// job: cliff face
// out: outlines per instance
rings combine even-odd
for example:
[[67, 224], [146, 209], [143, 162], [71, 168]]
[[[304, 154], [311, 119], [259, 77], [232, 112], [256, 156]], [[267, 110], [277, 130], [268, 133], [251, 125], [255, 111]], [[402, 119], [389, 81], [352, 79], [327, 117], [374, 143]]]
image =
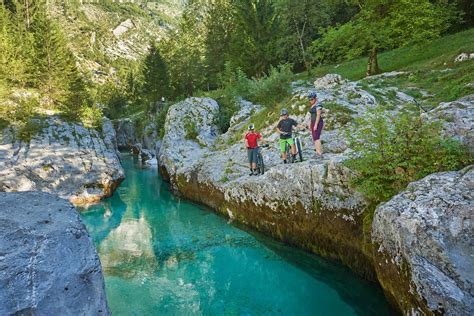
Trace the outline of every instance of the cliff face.
[[[267, 169], [266, 173], [257, 177], [248, 176], [246, 153], [243, 144], [228, 145], [238, 130], [235, 125], [249, 124], [248, 104], [243, 102], [241, 110], [227, 133], [220, 136], [215, 123], [219, 105], [212, 99], [191, 98], [174, 105], [169, 110], [165, 127], [165, 136], [158, 154], [160, 170], [165, 179], [169, 180], [175, 191], [185, 197], [209, 206], [225, 216], [286, 242], [325, 256], [338, 259], [368, 279], [379, 280], [394, 304], [404, 313], [419, 310], [429, 314], [440, 310], [424, 303], [426, 296], [403, 286], [414, 283], [416, 271], [413, 267], [404, 265], [381, 265], [382, 262], [395, 260], [394, 252], [378, 251], [381, 244], [392, 237], [382, 235], [381, 240], [371, 239], [372, 228], [367, 216], [370, 207], [364, 198], [348, 185], [353, 172], [343, 165], [349, 153], [344, 137], [344, 131], [349, 120], [344, 117], [338, 121], [339, 112], [331, 112], [327, 115], [330, 127], [323, 134], [325, 153], [323, 158], [314, 158], [309, 135], [303, 134], [305, 162], [284, 166], [279, 159], [279, 150], [275, 144], [264, 150], [263, 154]], [[365, 109], [377, 103], [374, 97], [355, 83], [346, 81], [337, 76], [327, 76], [316, 81], [320, 99], [329, 102], [336, 100], [353, 117], [363, 114]], [[311, 87], [295, 84], [292, 111], [299, 122], [303, 121], [306, 110], [298, 105]], [[397, 218], [393, 217], [383, 225], [378, 224], [377, 231], [392, 229], [403, 236], [404, 231], [396, 228]], [[262, 131], [266, 139], [272, 141], [278, 136], [273, 133], [276, 122], [270, 122], [268, 128]], [[397, 93], [399, 106], [410, 99], [408, 95]], [[431, 275], [427, 286], [436, 287], [436, 275]], [[444, 311], [456, 311], [458, 307], [445, 303]], [[474, 105], [471, 101], [464, 109], [470, 113], [474, 110]], [[429, 249], [431, 244], [429, 239], [419, 242]], [[444, 131], [457, 128], [447, 122]], [[460, 261], [465, 262], [466, 253], [460, 253]], [[406, 275], [405, 279], [395, 279], [400, 274]], [[440, 227], [431, 227], [434, 235]], [[472, 296], [466, 288], [463, 295]], [[462, 212], [459, 208], [452, 212]], [[469, 138], [463, 137], [466, 144]], [[379, 209], [376, 214], [384, 213]], [[357, 96], [348, 99], [348, 95]], [[411, 252], [407, 257], [415, 256]], [[439, 209], [440, 214], [445, 210]]]
[[474, 227], [473, 223], [474, 211], [474, 167], [470, 166], [458, 172], [449, 172], [433, 174], [409, 185], [407, 189], [393, 198], [388, 202], [381, 205], [376, 210], [372, 227], [372, 238], [374, 245], [374, 255], [378, 279], [390, 297], [395, 300], [403, 310], [411, 314], [424, 313], [435, 313], [451, 315], [474, 315], [473, 279], [474, 273], [474, 259], [472, 255], [472, 247], [474, 240]]
[[95, 83], [101, 84], [107, 82], [117, 83], [117, 72], [122, 71], [121, 66], [114, 62], [118, 60], [126, 61], [127, 67], [136, 66], [141, 58], [146, 55], [151, 40], [157, 40], [166, 36], [166, 31], [173, 28], [183, 9], [182, 1], [172, 0], [166, 0], [158, 2], [140, 1], [65, 1], [48, 1], [48, 11], [52, 18], [59, 22], [68, 39], [68, 43], [74, 54], [81, 72]]
[[0, 315], [109, 315], [101, 266], [95, 247], [77, 212], [70, 203], [51, 194], [42, 192], [32, 192], [10, 193], [0, 192]]
[[52, 117], [40, 122], [42, 130], [29, 141], [23, 141], [15, 138], [15, 131], [5, 130], [0, 147], [0, 191], [43, 191], [55, 193], [77, 205], [95, 202], [104, 197], [109, 197], [124, 178], [124, 173], [119, 160], [116, 141], [115, 132], [110, 121], [105, 120], [101, 132], [91, 129], [87, 129], [78, 124], [65, 122], [56, 117]]

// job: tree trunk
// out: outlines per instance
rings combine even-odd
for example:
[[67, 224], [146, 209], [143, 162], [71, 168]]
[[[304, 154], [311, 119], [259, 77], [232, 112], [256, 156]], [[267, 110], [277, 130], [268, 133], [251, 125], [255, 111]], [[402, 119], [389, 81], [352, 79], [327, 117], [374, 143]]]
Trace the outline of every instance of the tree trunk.
[[26, 15], [27, 29], [28, 31], [30, 28], [30, 22], [29, 5], [29, 1], [27, 0], [25, 0]]
[[368, 61], [367, 68], [366, 76], [369, 76], [374, 75], [380, 73], [380, 70], [378, 64], [377, 52], [377, 48], [375, 47], [373, 47], [370, 52]]
[[306, 20], [304, 23], [301, 30], [298, 28], [298, 24], [296, 20], [294, 18], [293, 20], [294, 24], [296, 29], [299, 42], [301, 50], [303, 62], [305, 67], [307, 71], [310, 71], [310, 67], [311, 67], [307, 61], [306, 56], [306, 54], [303, 41], [304, 33], [306, 24]]

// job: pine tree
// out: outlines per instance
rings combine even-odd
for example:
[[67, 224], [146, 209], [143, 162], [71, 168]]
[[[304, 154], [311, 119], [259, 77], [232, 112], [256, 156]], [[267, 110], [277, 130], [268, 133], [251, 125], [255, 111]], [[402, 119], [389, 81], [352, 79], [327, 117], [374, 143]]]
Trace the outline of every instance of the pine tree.
[[26, 86], [33, 74], [31, 68], [33, 51], [32, 44], [32, 37], [24, 23], [24, 17], [21, 13], [21, 8], [18, 2], [13, 2], [8, 6], [4, 4], [0, 4], [0, 50], [2, 53], [0, 57], [0, 76], [10, 85], [21, 87]]
[[218, 85], [218, 74], [224, 71], [226, 62], [228, 58], [230, 41], [234, 26], [232, 16], [232, 4], [231, 0], [213, 0], [207, 5], [206, 9], [205, 22], [204, 22], [206, 31], [205, 42], [206, 75], [210, 88], [216, 88]]
[[277, 13], [271, 0], [237, 0], [235, 6], [234, 16], [236, 28], [232, 35], [230, 59], [237, 67], [242, 68], [247, 75], [259, 77], [269, 70], [270, 66], [279, 63], [275, 52], [280, 31], [280, 21]]
[[157, 47], [153, 42], [150, 47], [149, 52], [145, 59], [144, 64], [144, 79], [143, 92], [148, 102], [153, 104], [158, 101], [163, 97], [168, 98], [170, 94], [170, 85], [169, 81], [168, 68]]
[[37, 74], [36, 79], [36, 84], [44, 97], [44, 103], [51, 107], [57, 106], [72, 117], [77, 117], [80, 108], [87, 100], [87, 95], [86, 90], [76, 66], [74, 57], [67, 46], [66, 40], [59, 26], [47, 16], [45, 8], [41, 8], [33, 24], [35, 45], [35, 62]]

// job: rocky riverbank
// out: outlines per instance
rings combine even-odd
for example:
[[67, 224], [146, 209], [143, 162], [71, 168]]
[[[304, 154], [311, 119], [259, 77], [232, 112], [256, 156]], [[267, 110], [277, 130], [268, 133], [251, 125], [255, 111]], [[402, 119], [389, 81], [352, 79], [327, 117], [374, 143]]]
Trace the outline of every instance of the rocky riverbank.
[[70, 200], [73, 204], [80, 205], [96, 202], [102, 198], [110, 196], [124, 178], [124, 173], [119, 160], [115, 131], [110, 121], [105, 120], [101, 132], [93, 129], [88, 129], [79, 124], [66, 122], [57, 117], [52, 117], [35, 122], [40, 131], [29, 140], [23, 140], [16, 137], [16, 131], [9, 129], [3, 130], [3, 138], [0, 144], [0, 191], [43, 191], [57, 194], [61, 197]]
[[12, 193], [0, 192], [0, 315], [109, 315], [101, 266], [95, 247], [78, 213], [70, 203], [51, 194], [42, 192], [24, 192]]
[[[414, 274], [408, 273], [407, 280], [386, 282], [387, 278], [395, 281], [394, 275], [384, 276], [379, 267], [381, 260], [394, 260], [394, 253], [378, 252], [380, 240], [372, 240], [372, 225], [368, 216], [371, 205], [348, 185], [352, 172], [342, 164], [347, 159], [349, 150], [344, 140], [344, 131], [351, 117], [356, 117], [377, 103], [376, 99], [356, 83], [347, 81], [337, 76], [326, 76], [316, 82], [322, 102], [337, 101], [346, 110], [329, 113], [334, 120], [323, 136], [325, 147], [324, 158], [312, 159], [293, 165], [282, 165], [279, 160], [276, 145], [264, 152], [268, 170], [264, 175], [257, 177], [247, 177], [246, 154], [242, 144], [229, 142], [240, 129], [231, 127], [226, 134], [220, 135], [215, 124], [219, 105], [212, 99], [191, 98], [174, 105], [169, 110], [165, 127], [165, 136], [158, 154], [161, 173], [178, 193], [185, 197], [209, 206], [231, 219], [248, 225], [273, 237], [322, 255], [338, 259], [366, 278], [379, 280], [387, 294], [402, 312], [421, 311], [432, 313], [442, 310], [449, 314], [457, 310], [466, 310], [466, 300], [456, 300], [458, 307], [440, 302], [436, 309], [432, 303], [424, 303], [427, 298], [422, 290], [412, 286], [405, 295], [411, 299], [407, 301], [400, 294], [392, 289], [413, 283]], [[299, 122], [303, 121], [306, 112], [301, 102], [311, 87], [302, 83], [295, 83], [293, 89], [293, 101], [292, 111]], [[273, 133], [276, 122], [269, 122], [268, 128], [262, 131], [267, 140], [275, 140], [277, 135]], [[397, 91], [394, 111], [411, 97]], [[234, 124], [246, 124], [250, 115], [245, 114], [244, 104]], [[462, 109], [467, 113], [474, 113], [474, 103], [465, 98]], [[311, 143], [305, 143], [304, 157], [312, 157]], [[435, 287], [437, 280], [433, 275], [424, 287]], [[458, 254], [463, 263], [469, 255], [465, 249]], [[456, 129], [455, 125], [447, 123], [444, 130]], [[469, 290], [463, 289], [464, 296], [473, 298]], [[385, 213], [383, 208], [376, 210], [376, 215]], [[465, 143], [469, 143], [469, 137], [460, 137]], [[390, 273], [399, 273], [399, 269], [393, 268]], [[472, 122], [467, 121], [467, 128], [472, 128]], [[441, 228], [436, 226], [431, 228], [435, 232]], [[445, 212], [442, 207], [435, 212]], [[189, 127], [196, 128], [190, 134]], [[392, 221], [387, 225], [395, 225], [396, 221]], [[408, 271], [416, 271], [408, 266]], [[443, 111], [437, 108], [436, 113]]]

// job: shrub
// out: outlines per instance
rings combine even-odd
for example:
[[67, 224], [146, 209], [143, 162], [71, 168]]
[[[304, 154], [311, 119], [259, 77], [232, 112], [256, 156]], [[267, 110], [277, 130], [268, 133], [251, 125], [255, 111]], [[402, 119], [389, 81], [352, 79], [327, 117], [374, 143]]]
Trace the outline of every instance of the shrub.
[[250, 87], [249, 99], [254, 102], [262, 104], [271, 107], [278, 103], [292, 93], [290, 83], [293, 77], [290, 64], [285, 64], [277, 67], [271, 67], [268, 75], [266, 75], [258, 80], [254, 78], [253, 83]]
[[184, 122], [185, 136], [186, 139], [191, 140], [196, 140], [198, 135], [198, 130], [195, 122], [190, 120], [189, 118], [186, 118]]
[[357, 174], [352, 180], [352, 184], [361, 192], [373, 202], [377, 203], [387, 200], [405, 188], [408, 183], [415, 181], [431, 173], [459, 169], [468, 164], [473, 162], [473, 157], [461, 143], [453, 139], [441, 137], [441, 123], [427, 120], [420, 117], [414, 108], [409, 108], [394, 116], [389, 116], [384, 113], [383, 106], [378, 106], [363, 117], [356, 119], [353, 127], [348, 132], [349, 145], [354, 151], [350, 160], [346, 162], [347, 166], [355, 170]]
[[18, 124], [18, 128], [16, 136], [22, 141], [26, 142], [30, 142], [33, 136], [37, 135], [44, 127], [44, 122], [40, 119], [31, 119], [29, 120], [24, 122], [19, 125]]
[[90, 128], [101, 129], [103, 120], [103, 116], [101, 108], [97, 106], [91, 106], [85, 105], [81, 107], [79, 118], [81, 122], [85, 127]]
[[155, 119], [156, 128], [158, 132], [159, 138], [163, 138], [165, 134], [165, 126], [166, 118], [168, 111], [169, 107], [170, 107], [169, 103], [164, 103], [163, 106], [158, 112]]

